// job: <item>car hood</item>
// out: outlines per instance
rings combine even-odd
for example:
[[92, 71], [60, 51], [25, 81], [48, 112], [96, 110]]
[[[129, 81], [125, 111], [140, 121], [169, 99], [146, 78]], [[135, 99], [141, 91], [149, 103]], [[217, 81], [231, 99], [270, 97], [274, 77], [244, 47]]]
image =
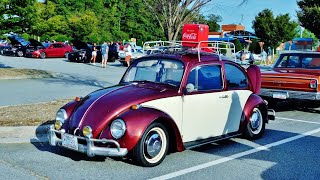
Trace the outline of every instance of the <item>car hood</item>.
[[77, 50], [86, 49], [90, 49], [90, 48], [87, 43], [84, 42], [79, 40], [72, 40], [71, 42], [73, 45]]
[[16, 37], [18, 36], [8, 36], [8, 38], [10, 41], [12, 45], [18, 44], [22, 45], [28, 42], [26, 41], [22, 38]]
[[34, 47], [40, 47], [45, 48], [43, 44], [38, 41], [34, 39], [29, 39], [30, 45]]
[[176, 96], [178, 94], [178, 90], [169, 86], [159, 84], [149, 83], [134, 83], [127, 85], [118, 85], [96, 91], [88, 95], [81, 100], [79, 104], [75, 109], [70, 118], [69, 129], [70, 133], [74, 133], [74, 132], [78, 127], [81, 131], [86, 126], [90, 126], [93, 131], [93, 137], [96, 138], [109, 122], [114, 119], [120, 114], [125, 111], [129, 110], [132, 105], [141, 104], [141, 103], [161, 98]]

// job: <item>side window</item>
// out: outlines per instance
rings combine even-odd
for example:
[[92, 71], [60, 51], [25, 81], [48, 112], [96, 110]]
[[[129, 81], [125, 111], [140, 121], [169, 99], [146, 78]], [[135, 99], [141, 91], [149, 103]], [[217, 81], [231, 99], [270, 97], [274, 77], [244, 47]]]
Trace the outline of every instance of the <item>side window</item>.
[[239, 68], [231, 64], [225, 64], [225, 71], [227, 83], [227, 86], [229, 90], [236, 89], [242, 89], [248, 87], [248, 81], [246, 76], [243, 71]]
[[277, 67], [281, 68], [282, 67], [286, 67], [287, 65], [288, 60], [288, 56], [283, 56], [278, 66]]
[[290, 56], [290, 57], [288, 61], [287, 67], [290, 68], [297, 68], [301, 67], [300, 64], [300, 60], [299, 56]]
[[64, 45], [60, 44], [57, 44], [57, 48], [64, 48]]
[[189, 75], [188, 78], [187, 84], [191, 83], [192, 84], [194, 85], [194, 91], [204, 91], [215, 90], [219, 90], [223, 88], [221, 72], [221, 67], [216, 65], [211, 65], [209, 66], [200, 66], [192, 70]]

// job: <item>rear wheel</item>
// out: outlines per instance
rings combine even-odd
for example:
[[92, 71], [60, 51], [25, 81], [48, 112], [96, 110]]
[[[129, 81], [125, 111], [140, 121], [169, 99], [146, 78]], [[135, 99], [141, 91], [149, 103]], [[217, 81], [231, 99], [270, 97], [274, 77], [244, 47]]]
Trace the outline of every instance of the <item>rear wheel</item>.
[[264, 134], [265, 128], [265, 123], [264, 118], [259, 108], [255, 107], [252, 112], [250, 117], [249, 122], [248, 122], [244, 132], [245, 137], [249, 139], [256, 139], [260, 138]]
[[40, 58], [42, 59], [46, 58], [46, 54], [43, 52], [40, 53]]
[[69, 58], [68, 57], [69, 52], [66, 52], [64, 56], [65, 58]]
[[169, 145], [169, 138], [167, 130], [162, 124], [158, 123], [152, 123], [146, 130], [141, 138], [135, 147], [132, 151], [132, 158], [137, 164], [142, 166], [149, 167], [155, 166], [161, 163], [164, 159], [168, 151]]

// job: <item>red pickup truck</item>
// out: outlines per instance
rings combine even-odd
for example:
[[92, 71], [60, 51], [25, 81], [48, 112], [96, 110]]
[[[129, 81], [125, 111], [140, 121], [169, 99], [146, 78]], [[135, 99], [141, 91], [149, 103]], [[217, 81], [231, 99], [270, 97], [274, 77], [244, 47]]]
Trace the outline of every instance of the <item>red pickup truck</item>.
[[262, 87], [260, 95], [268, 101], [270, 106], [274, 106], [277, 102], [281, 101], [285, 101], [289, 100], [307, 102], [307, 105], [312, 104], [320, 104], [320, 88], [319, 84], [320, 78], [320, 52], [292, 52], [281, 54], [271, 70], [262, 72]]

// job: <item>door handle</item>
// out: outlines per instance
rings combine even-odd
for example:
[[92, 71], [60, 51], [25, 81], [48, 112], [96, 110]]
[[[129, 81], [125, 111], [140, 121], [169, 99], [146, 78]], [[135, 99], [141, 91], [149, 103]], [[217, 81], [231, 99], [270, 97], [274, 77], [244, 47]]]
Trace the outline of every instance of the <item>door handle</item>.
[[223, 95], [218, 98], [228, 98], [230, 96], [226, 95]]

